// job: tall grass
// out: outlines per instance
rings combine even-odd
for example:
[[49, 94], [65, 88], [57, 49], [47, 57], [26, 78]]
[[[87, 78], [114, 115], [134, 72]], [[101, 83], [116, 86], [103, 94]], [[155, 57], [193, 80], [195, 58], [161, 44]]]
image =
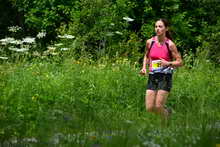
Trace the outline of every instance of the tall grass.
[[173, 114], [167, 127], [162, 127], [158, 116], [148, 114], [145, 109], [144, 102], [146, 83], [147, 78], [139, 75], [139, 64], [131, 64], [127, 59], [119, 59], [113, 63], [103, 60], [96, 64], [84, 59], [78, 61], [67, 59], [64, 63], [60, 64], [52, 63], [44, 61], [18, 64], [2, 64], [0, 67], [0, 127], [0, 141], [2, 146], [12, 145], [47, 146], [151, 146], [184, 146], [213, 146], [220, 142], [219, 135], [220, 137], [220, 114], [218, 109], [220, 93], [219, 89], [220, 85], [220, 68], [213, 68], [210, 62], [201, 60], [190, 69], [187, 66], [176, 70], [174, 74], [173, 88], [167, 103], [167, 105], [173, 109]]

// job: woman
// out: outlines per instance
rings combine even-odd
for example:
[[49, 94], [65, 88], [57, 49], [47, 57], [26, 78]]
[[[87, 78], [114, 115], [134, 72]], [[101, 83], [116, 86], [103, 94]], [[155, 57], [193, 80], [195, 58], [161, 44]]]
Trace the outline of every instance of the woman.
[[172, 39], [169, 32], [168, 24], [167, 20], [163, 19], [158, 19], [155, 24], [155, 28], [156, 36], [152, 37], [152, 38], [147, 40], [146, 45], [146, 52], [144, 56], [143, 67], [140, 73], [144, 75], [146, 74], [146, 66], [149, 65], [149, 76], [147, 86], [145, 102], [147, 111], [159, 114], [164, 118], [166, 119], [170, 113], [169, 110], [164, 107], [165, 104], [172, 85], [172, 72], [173, 68], [179, 67], [182, 66], [182, 59], [180, 54], [178, 51], [176, 46], [172, 40]]

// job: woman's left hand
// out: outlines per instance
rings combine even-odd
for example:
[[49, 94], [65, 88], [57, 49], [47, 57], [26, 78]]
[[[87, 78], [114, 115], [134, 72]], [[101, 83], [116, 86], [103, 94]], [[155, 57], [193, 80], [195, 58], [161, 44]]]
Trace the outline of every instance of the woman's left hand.
[[166, 67], [170, 65], [170, 62], [167, 61], [161, 58], [160, 57], [161, 61], [161, 66]]

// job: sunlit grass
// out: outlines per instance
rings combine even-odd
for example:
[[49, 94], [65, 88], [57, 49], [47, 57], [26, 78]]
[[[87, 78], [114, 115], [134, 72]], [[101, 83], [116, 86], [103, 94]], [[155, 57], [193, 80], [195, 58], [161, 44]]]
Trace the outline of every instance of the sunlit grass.
[[131, 64], [127, 59], [119, 59], [113, 63], [104, 60], [97, 63], [90, 62], [87, 60], [71, 60], [69, 59], [60, 64], [43, 61], [33, 61], [32, 63], [12, 64], [2, 64], [0, 67], [0, 75], [1, 79], [0, 84], [0, 121], [1, 125], [0, 134], [0, 141], [3, 145], [10, 144], [14, 145], [19, 144], [37, 146], [53, 145], [68, 146], [142, 146], [178, 146], [182, 147], [189, 146], [209, 146], [214, 145], [220, 141], [218, 137], [220, 132], [219, 121], [220, 115], [218, 110], [219, 98], [219, 86], [220, 82], [218, 77], [220, 70], [209, 68], [205, 72], [200, 64], [197, 68], [190, 69], [184, 68], [175, 71], [173, 87], [171, 94], [168, 100], [167, 106], [172, 108], [174, 112], [167, 127], [162, 125], [159, 117], [146, 112], [144, 104], [144, 97], [147, 78], [139, 75], [139, 69], [138, 64]]

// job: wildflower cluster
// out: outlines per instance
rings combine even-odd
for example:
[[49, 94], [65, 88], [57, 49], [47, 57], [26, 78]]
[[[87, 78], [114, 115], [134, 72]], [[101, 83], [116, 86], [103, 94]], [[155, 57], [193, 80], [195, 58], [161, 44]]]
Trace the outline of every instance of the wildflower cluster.
[[[14, 37], [5, 37], [7, 38], [0, 39], [0, 46], [2, 50], [1, 54], [2, 58], [0, 59], [6, 59], [10, 58], [6, 56], [10, 56], [12, 52], [12, 55], [17, 52], [18, 53], [27, 52], [32, 48], [36, 47], [36, 38], [32, 37], [26, 37], [18, 39], [17, 39]], [[8, 27], [8, 31], [14, 33], [15, 33], [21, 30], [22, 28], [18, 26], [10, 26], [12, 27]], [[10, 54], [8, 53], [11, 52]]]
[[44, 31], [40, 32], [39, 32], [36, 37], [39, 39], [41, 39], [45, 37], [46, 36], [46, 32]]
[[[37, 57], [41, 56], [41, 53], [38, 52], [38, 50], [37, 46], [42, 39], [46, 37], [46, 33], [47, 34], [45, 30], [43, 30], [37, 34], [36, 37], [26, 37], [18, 39], [15, 38], [17, 37], [8, 37], [1, 39], [0, 40], [0, 48], [1, 50], [0, 55], [0, 59], [5, 60], [6, 60], [11, 57], [8, 56], [10, 56], [17, 53], [17, 55], [23, 53], [27, 54], [30, 50], [33, 51], [32, 54], [33, 56]], [[58, 52], [61, 51], [66, 51], [70, 49], [64, 45], [66, 44], [60, 43], [58, 43], [53, 45], [48, 46], [46, 51], [44, 51], [42, 55], [44, 56], [51, 55], [58, 55]], [[75, 37], [75, 36], [67, 34], [63, 34], [65, 35], [58, 35], [58, 38], [62, 40], [67, 40], [76, 38]], [[12, 33], [15, 33], [21, 30], [22, 28], [18, 26], [10, 26], [12, 27], [8, 27], [8, 31]]]
[[134, 21], [134, 19], [127, 17], [123, 17], [123, 20], [127, 20], [125, 21], [130, 22]]
[[10, 26], [12, 27], [8, 27], [8, 31], [11, 32], [15, 33], [21, 30], [21, 27], [17, 26]]
[[[63, 34], [65, 35], [60, 35], [56, 36], [62, 41], [57, 43], [56, 43], [47, 47], [47, 50], [43, 52], [43, 57], [45, 57], [49, 55], [56, 56], [54, 55], [59, 55], [59, 52], [62, 51], [67, 51], [71, 48], [68, 47], [68, 43], [70, 40], [75, 38], [75, 36], [68, 34]], [[63, 43], [60, 42], [64, 41], [63, 42]]]

